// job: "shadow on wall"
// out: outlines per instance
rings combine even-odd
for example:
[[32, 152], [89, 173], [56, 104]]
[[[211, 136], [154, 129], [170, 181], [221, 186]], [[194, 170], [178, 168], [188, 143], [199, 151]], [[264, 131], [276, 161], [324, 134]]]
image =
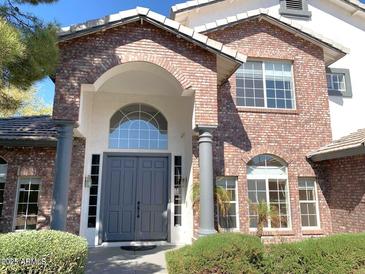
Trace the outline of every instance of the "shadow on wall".
[[218, 99], [218, 127], [214, 135], [214, 141], [216, 145], [215, 158], [215, 175], [223, 175], [225, 170], [225, 166], [224, 143], [228, 143], [233, 146], [239, 149], [247, 152], [251, 150], [252, 148], [251, 142], [245, 129], [236, 107], [236, 105], [231, 93], [231, 85], [227, 80], [218, 90], [219, 94]]

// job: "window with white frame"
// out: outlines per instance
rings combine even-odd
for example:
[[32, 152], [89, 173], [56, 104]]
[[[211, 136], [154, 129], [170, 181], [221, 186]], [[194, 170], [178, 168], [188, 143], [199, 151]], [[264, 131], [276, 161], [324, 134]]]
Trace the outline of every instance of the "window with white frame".
[[314, 178], [299, 178], [299, 187], [298, 185], [299, 193], [299, 198], [301, 217], [302, 228], [319, 228], [319, 217], [318, 202], [317, 193], [316, 182]]
[[109, 148], [114, 149], [134, 149], [157, 150], [163, 150], [168, 148], [168, 124], [166, 119], [163, 114], [153, 107], [145, 104], [131, 104], [119, 109], [112, 117], [110, 121], [109, 142]]
[[290, 62], [258, 61], [248, 61], [241, 66], [237, 71], [236, 76], [236, 100], [237, 106], [263, 108], [286, 109], [295, 109], [295, 101], [292, 72], [292, 65]]
[[4, 197], [4, 192], [6, 180], [7, 172], [7, 163], [4, 159], [0, 157], [0, 216], [2, 216], [2, 212]]
[[351, 82], [350, 71], [347, 69], [335, 68], [327, 68], [327, 81], [328, 91], [329, 95], [334, 96], [352, 97], [352, 87]]
[[239, 220], [238, 209], [238, 204], [237, 181], [237, 177], [217, 177], [216, 182], [216, 187], [220, 187], [224, 189], [227, 193], [229, 197], [229, 206], [227, 206], [228, 209], [225, 215], [217, 206], [217, 214], [219, 225], [222, 229], [229, 230], [233, 230], [238, 229]]
[[267, 216], [264, 227], [268, 229], [286, 229], [291, 228], [289, 194], [287, 172], [287, 166], [285, 162], [278, 157], [266, 154], [263, 154], [255, 157], [247, 163], [247, 169], [248, 187], [249, 209], [250, 228], [257, 229], [258, 219], [258, 205], [261, 203], [267, 206], [272, 213], [273, 218]]
[[38, 200], [40, 188], [40, 178], [20, 178], [18, 181], [17, 206], [16, 211], [15, 230], [31, 230], [36, 229], [37, 224], [38, 208]]

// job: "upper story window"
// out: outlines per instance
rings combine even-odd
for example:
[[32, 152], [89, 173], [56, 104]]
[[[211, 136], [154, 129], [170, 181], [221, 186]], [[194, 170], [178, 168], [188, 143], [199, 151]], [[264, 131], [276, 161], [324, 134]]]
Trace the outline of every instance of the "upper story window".
[[308, 5], [307, 0], [280, 0], [280, 6], [279, 13], [284, 16], [296, 19], [310, 19], [311, 17], [311, 13], [308, 9]]
[[167, 149], [168, 145], [168, 140], [167, 121], [163, 115], [156, 109], [150, 106], [142, 104], [133, 104], [124, 107], [117, 111], [112, 117], [110, 121], [109, 144], [109, 148], [120, 149], [143, 149], [150, 150], [154, 149], [158, 150]]
[[3, 203], [4, 197], [4, 192], [6, 179], [7, 173], [7, 163], [4, 159], [0, 157], [0, 217], [2, 214]]
[[352, 91], [350, 73], [348, 69], [331, 68], [327, 68], [327, 83], [329, 95], [335, 96], [352, 97]]
[[258, 61], [248, 61], [241, 66], [237, 71], [236, 76], [236, 84], [237, 88], [236, 93], [236, 100], [237, 106], [283, 109], [295, 109], [295, 103], [292, 70], [292, 64], [288, 62]]

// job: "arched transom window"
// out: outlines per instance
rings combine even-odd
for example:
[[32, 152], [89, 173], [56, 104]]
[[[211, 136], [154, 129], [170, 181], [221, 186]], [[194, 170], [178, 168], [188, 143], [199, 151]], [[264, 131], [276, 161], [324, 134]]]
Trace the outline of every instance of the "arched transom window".
[[109, 144], [109, 148], [122, 149], [135, 149], [158, 150], [168, 149], [168, 140], [167, 121], [163, 115], [156, 109], [150, 106], [142, 104], [133, 104], [124, 107], [117, 111], [112, 117], [110, 121]]
[[258, 211], [260, 207], [259, 204], [267, 206], [272, 213], [267, 215], [264, 226], [267, 229], [286, 229], [290, 228], [290, 213], [289, 194], [287, 168], [286, 163], [278, 157], [267, 154], [263, 154], [255, 157], [248, 162], [247, 167], [248, 191], [248, 196], [250, 204], [249, 208], [250, 228], [256, 229], [258, 225]]

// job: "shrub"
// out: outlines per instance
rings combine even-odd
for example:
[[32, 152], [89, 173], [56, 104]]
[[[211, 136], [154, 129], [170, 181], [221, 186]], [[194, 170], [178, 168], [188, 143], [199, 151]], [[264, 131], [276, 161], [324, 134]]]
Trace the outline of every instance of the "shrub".
[[191, 245], [166, 254], [168, 269], [170, 274], [182, 273], [218, 273], [222, 274], [255, 273], [275, 274], [290, 273], [296, 274], [305, 273], [326, 273], [330, 274], [335, 273], [365, 273], [365, 233], [336, 235], [322, 238], [308, 239], [301, 242], [268, 245], [264, 248], [259, 239], [256, 237], [232, 233], [224, 233], [201, 238]]
[[245, 235], [237, 233], [222, 233], [200, 238], [192, 245], [173, 251], [167, 253], [166, 256], [169, 274], [200, 273], [258, 273], [257, 269], [255, 265], [261, 261], [264, 250], [262, 243], [258, 237]]
[[0, 235], [0, 273], [84, 273], [87, 257], [87, 242], [82, 238], [69, 233], [47, 230], [41, 231], [34, 231], [10, 233]]
[[264, 258], [261, 270], [262, 273], [353, 273], [357, 270], [364, 270], [365, 264], [365, 232], [358, 234], [345, 234], [313, 239], [305, 240], [301, 242], [273, 245], [268, 246]]

